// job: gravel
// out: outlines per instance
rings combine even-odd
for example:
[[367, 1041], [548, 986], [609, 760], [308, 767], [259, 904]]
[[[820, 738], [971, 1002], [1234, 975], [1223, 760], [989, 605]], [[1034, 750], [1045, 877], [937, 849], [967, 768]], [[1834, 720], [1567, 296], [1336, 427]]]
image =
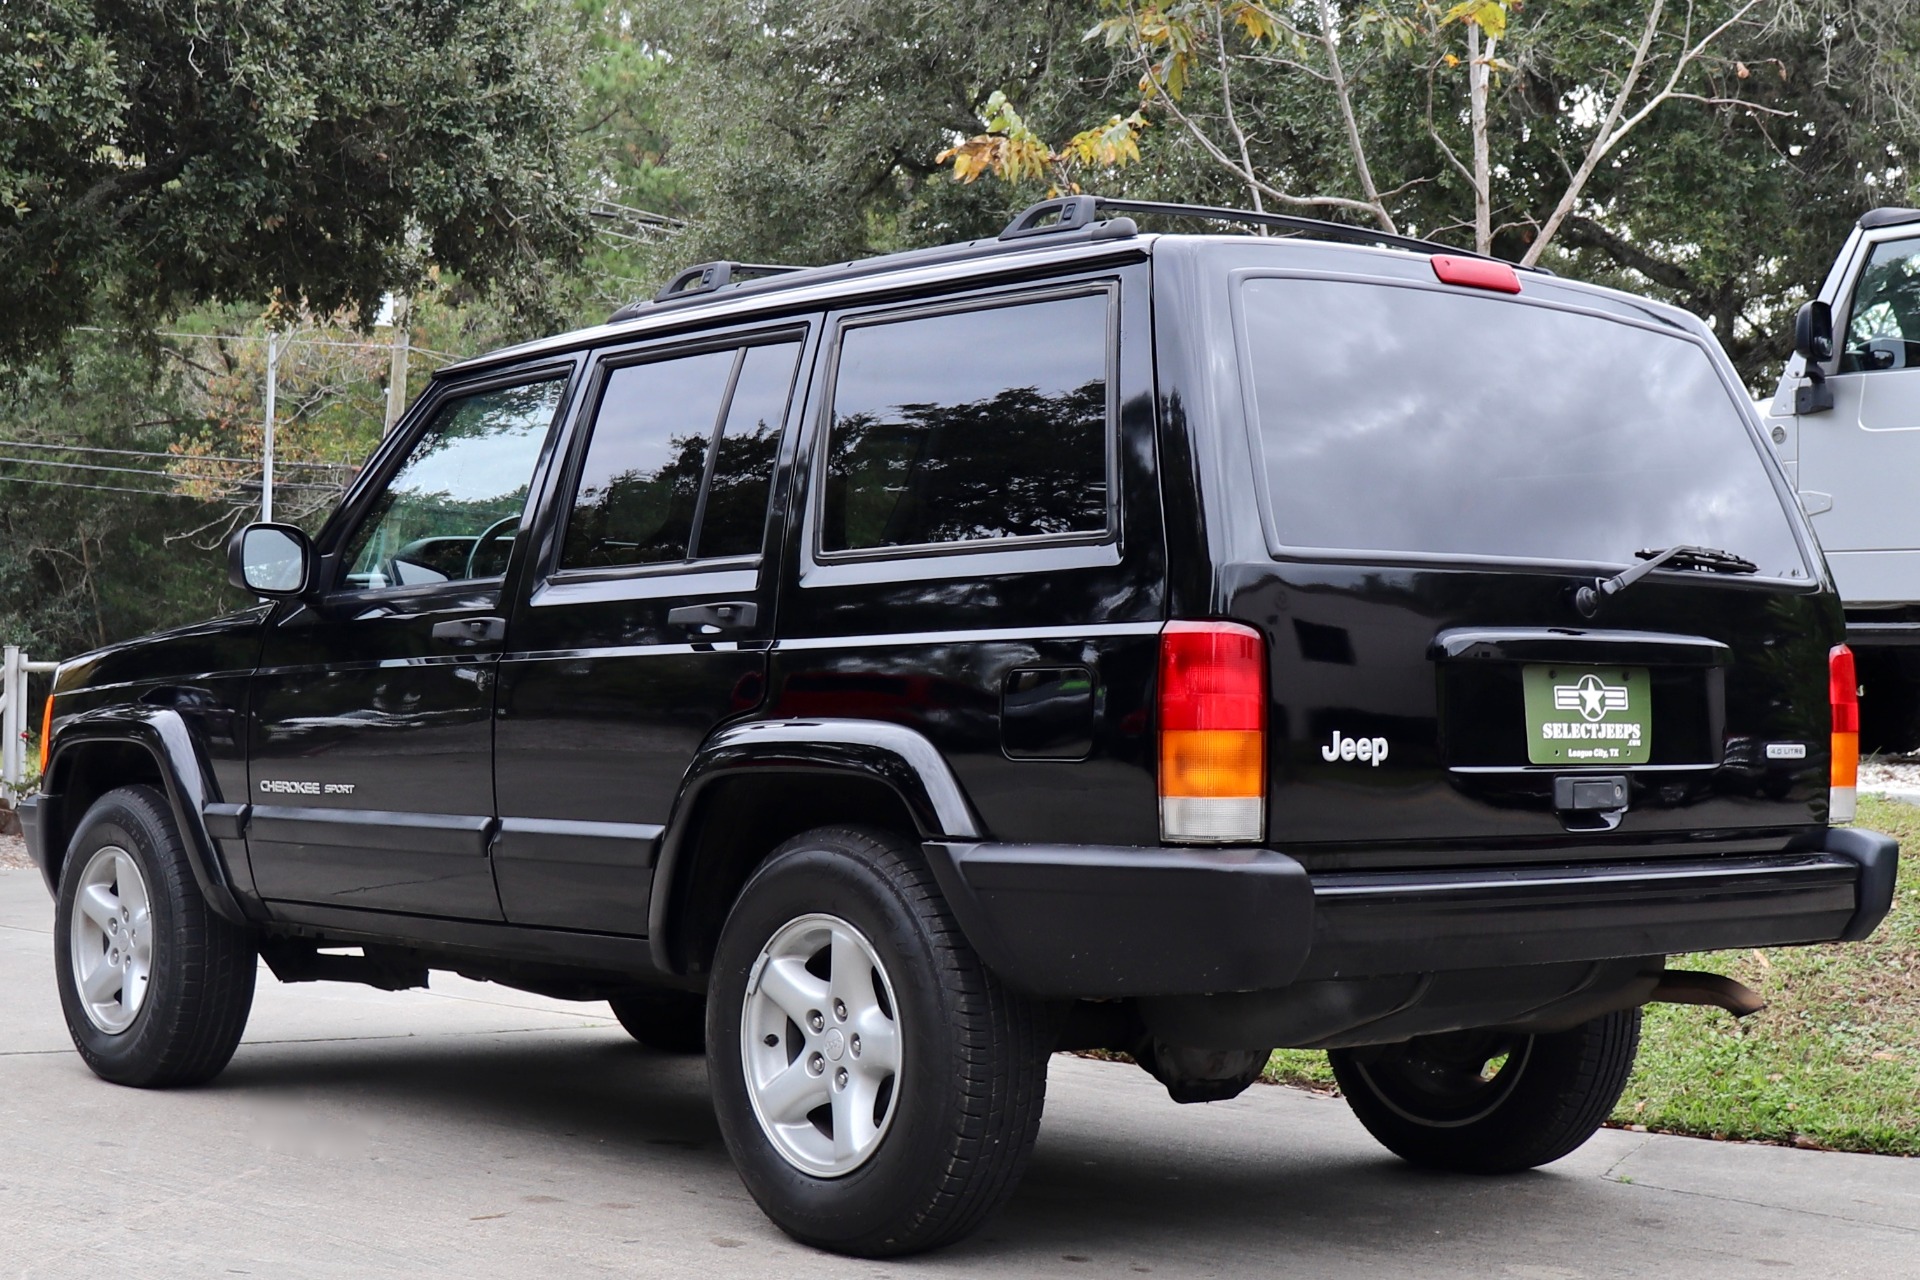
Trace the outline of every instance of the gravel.
[[1920, 801], [1920, 755], [1874, 756], [1862, 760], [1859, 771], [1858, 785], [1862, 791], [1883, 794], [1898, 799]]
[[18, 835], [0, 835], [0, 869], [26, 869], [33, 865], [27, 855], [24, 842]]

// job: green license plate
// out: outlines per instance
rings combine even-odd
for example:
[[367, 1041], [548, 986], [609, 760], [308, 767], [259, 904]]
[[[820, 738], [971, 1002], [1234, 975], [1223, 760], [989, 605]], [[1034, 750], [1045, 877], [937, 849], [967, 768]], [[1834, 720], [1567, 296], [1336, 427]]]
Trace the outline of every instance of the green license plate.
[[1645, 668], [1556, 665], [1528, 665], [1522, 671], [1530, 764], [1600, 765], [1643, 764], [1650, 760], [1651, 697], [1648, 672]]

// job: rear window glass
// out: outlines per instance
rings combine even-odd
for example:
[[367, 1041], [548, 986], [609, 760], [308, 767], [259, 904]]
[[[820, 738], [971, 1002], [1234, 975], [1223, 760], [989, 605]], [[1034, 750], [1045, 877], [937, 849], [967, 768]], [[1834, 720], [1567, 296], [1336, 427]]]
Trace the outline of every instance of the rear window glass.
[[1253, 391], [1258, 453], [1278, 542], [1289, 547], [1626, 564], [1636, 551], [1689, 543], [1731, 551], [1756, 562], [1764, 576], [1805, 576], [1805, 564], [1755, 441], [1708, 355], [1691, 341], [1594, 316], [1452, 292], [1335, 281], [1254, 278], [1244, 281], [1240, 323]]

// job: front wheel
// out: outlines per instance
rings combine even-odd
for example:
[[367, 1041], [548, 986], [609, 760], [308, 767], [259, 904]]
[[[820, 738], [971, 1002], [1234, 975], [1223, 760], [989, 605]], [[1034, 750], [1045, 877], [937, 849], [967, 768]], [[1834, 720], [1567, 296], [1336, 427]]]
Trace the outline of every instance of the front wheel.
[[1605, 1122], [1626, 1086], [1637, 1050], [1642, 1015], [1637, 1009], [1614, 1012], [1562, 1032], [1538, 1034], [1477, 1030], [1422, 1037], [1400, 1045], [1329, 1051], [1330, 1067], [1356, 1116], [1381, 1144], [1411, 1163], [1448, 1170], [1481, 1173], [1512, 1173], [1558, 1160], [1584, 1143]]
[[776, 1225], [806, 1244], [864, 1257], [896, 1256], [948, 1244], [975, 1230], [1016, 1186], [1037, 1132], [1044, 1094], [1046, 1057], [1040, 1008], [1004, 988], [984, 967], [958, 929], [914, 844], [882, 832], [837, 826], [806, 833], [776, 850], [743, 887], [719, 938], [709, 995], [707, 1045], [716, 1112], [725, 1141], [750, 1192]]
[[143, 1088], [203, 1083], [226, 1067], [244, 1031], [254, 991], [257, 954], [250, 934], [213, 913], [199, 890], [166, 799], [150, 786], [131, 786], [105, 794], [84, 815], [63, 864], [55, 920], [56, 973], [63, 1010], [75, 1046], [89, 1067], [105, 1080]]

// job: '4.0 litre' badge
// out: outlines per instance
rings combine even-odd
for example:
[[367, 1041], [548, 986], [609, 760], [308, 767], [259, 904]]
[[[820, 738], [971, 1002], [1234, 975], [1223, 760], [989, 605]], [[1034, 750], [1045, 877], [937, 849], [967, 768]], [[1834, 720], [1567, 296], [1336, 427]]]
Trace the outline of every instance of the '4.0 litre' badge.
[[1648, 672], [1644, 669], [1531, 665], [1522, 669], [1530, 764], [1607, 765], [1647, 763], [1650, 758], [1651, 699]]

